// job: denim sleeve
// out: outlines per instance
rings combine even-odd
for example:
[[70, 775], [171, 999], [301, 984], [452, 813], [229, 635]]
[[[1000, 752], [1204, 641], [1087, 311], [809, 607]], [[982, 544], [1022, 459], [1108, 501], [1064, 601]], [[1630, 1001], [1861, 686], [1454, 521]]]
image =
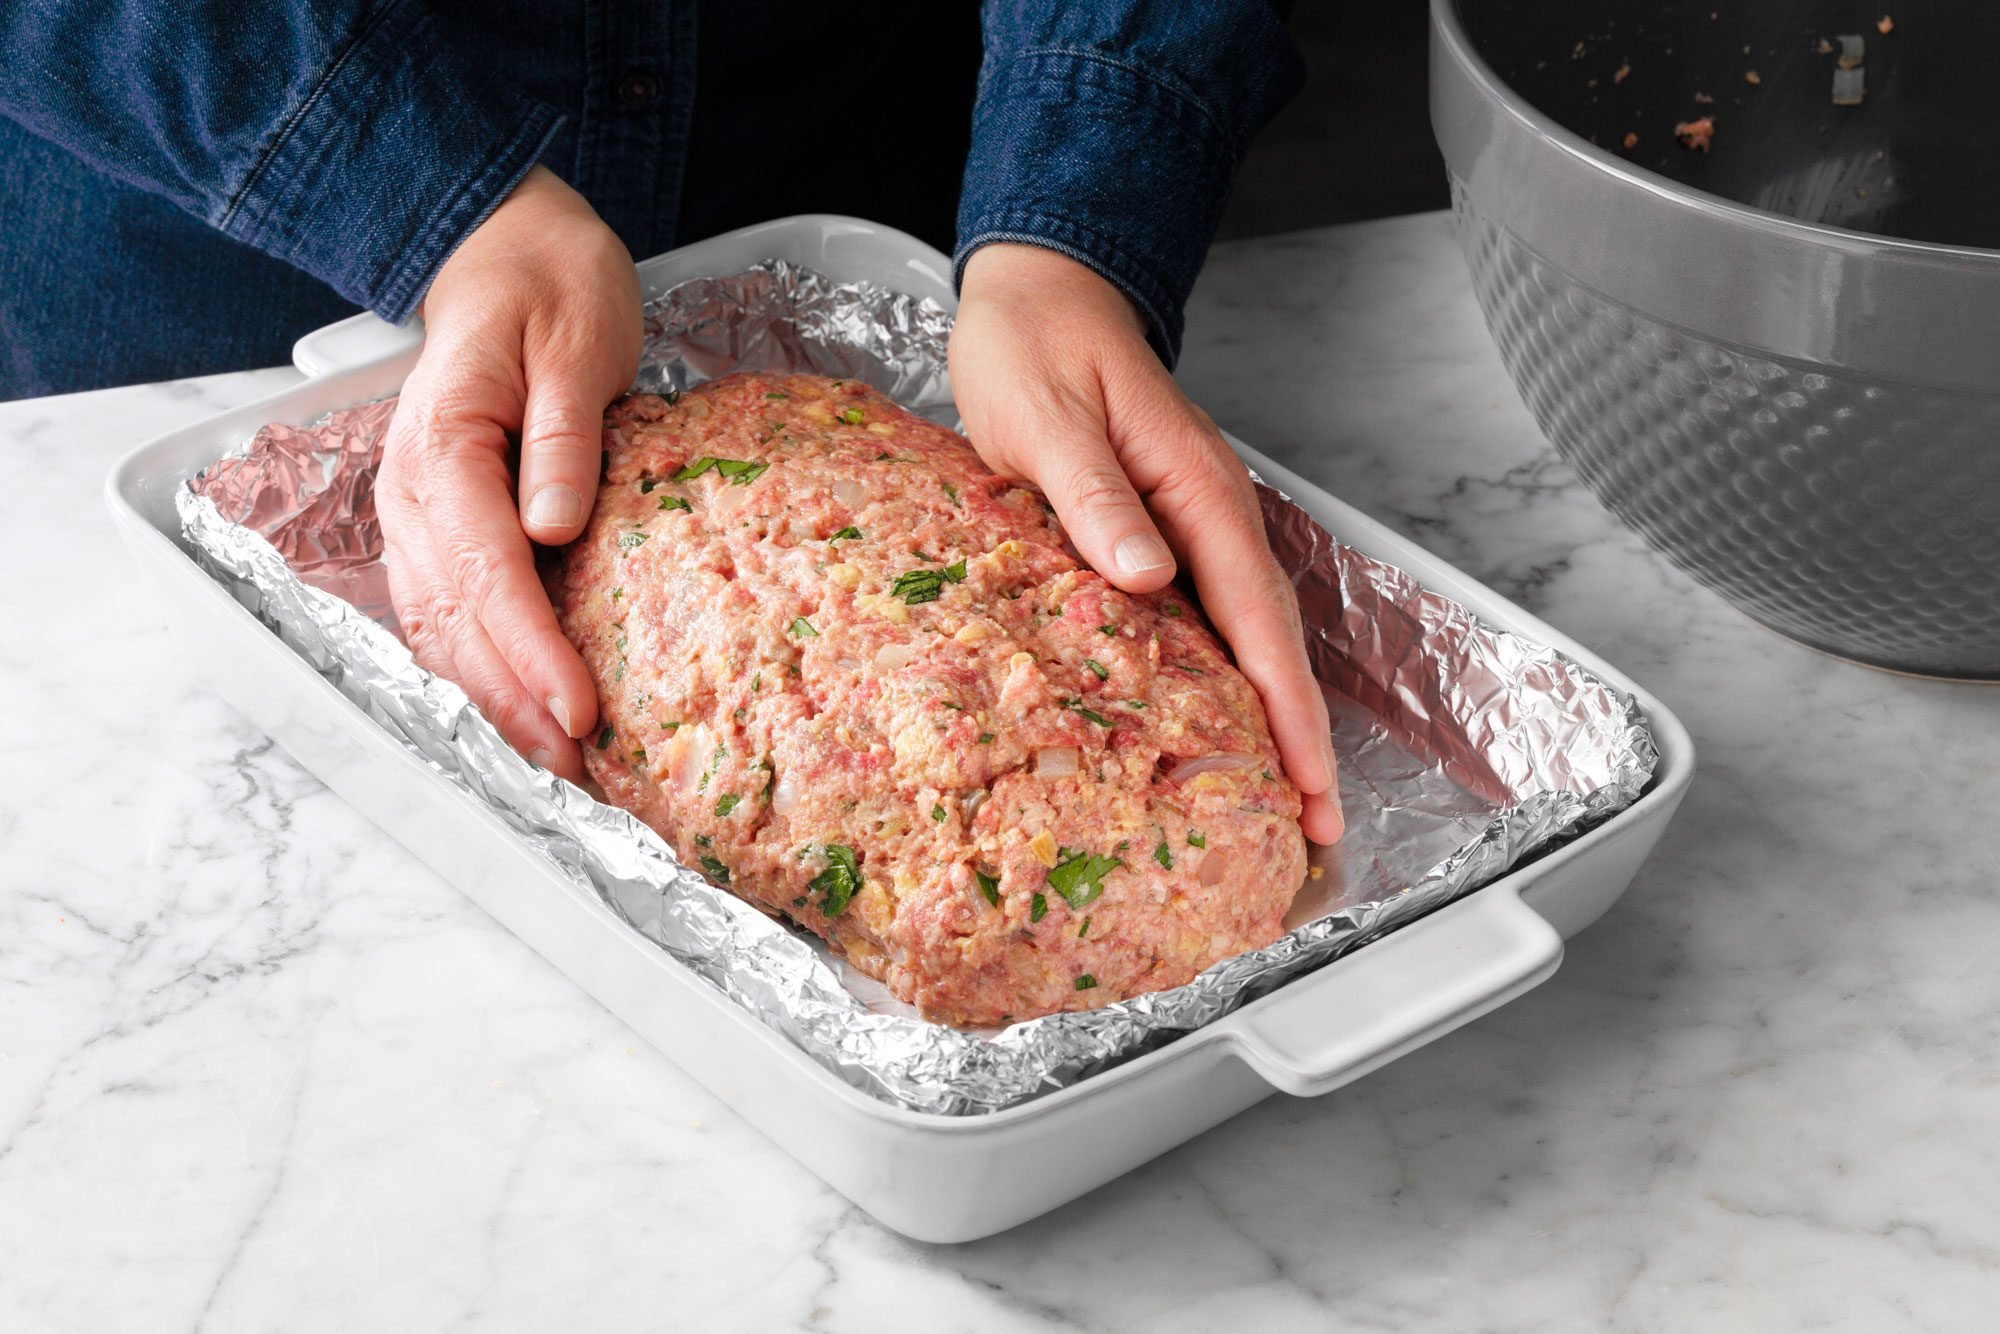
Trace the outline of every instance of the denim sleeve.
[[1303, 68], [1274, 0], [986, 0], [983, 11], [985, 50], [959, 214], [954, 276], [959, 278], [972, 251], [992, 242], [1027, 242], [1051, 248], [1085, 263], [1124, 291], [1146, 315], [1155, 348], [1170, 367], [1179, 353], [1184, 305], [1220, 218], [1231, 180], [1252, 136], [1300, 86]]
[[398, 323], [411, 313], [446, 257], [533, 165], [561, 118], [550, 108], [495, 88], [449, 47], [420, 0], [0, 0], [0, 113], [119, 180], [161, 195], [224, 233], [315, 275], [346, 297]]

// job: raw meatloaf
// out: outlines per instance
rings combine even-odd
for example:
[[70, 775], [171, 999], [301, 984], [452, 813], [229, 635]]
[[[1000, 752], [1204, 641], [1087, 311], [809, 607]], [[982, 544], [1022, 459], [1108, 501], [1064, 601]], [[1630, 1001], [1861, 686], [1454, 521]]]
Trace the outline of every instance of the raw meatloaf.
[[976, 1026], [1089, 1007], [1186, 982], [1220, 959], [1273, 942], [1306, 870], [1298, 791], [1283, 776], [1259, 701], [1195, 610], [1176, 593], [1130, 597], [1082, 565], [1039, 494], [988, 471], [966, 441], [855, 381], [739, 373], [672, 397], [630, 396], [608, 410], [606, 471], [589, 530], [565, 552], [560, 621], [597, 678], [605, 727], [583, 747], [591, 777], [717, 883], [810, 929], [931, 1019]]

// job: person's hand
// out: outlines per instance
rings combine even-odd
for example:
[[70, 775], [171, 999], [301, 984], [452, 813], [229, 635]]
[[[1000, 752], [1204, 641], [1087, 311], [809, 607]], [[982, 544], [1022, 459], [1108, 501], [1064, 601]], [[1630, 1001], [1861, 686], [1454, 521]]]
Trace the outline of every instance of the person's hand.
[[1158, 590], [1175, 577], [1177, 556], [1187, 566], [1203, 605], [1264, 702], [1288, 774], [1306, 796], [1301, 825], [1314, 842], [1333, 843], [1342, 831], [1326, 705], [1306, 659], [1295, 592], [1269, 549], [1249, 475], [1205, 413], [1188, 401], [1148, 345], [1143, 317], [1117, 289], [1083, 265], [1055, 252], [1031, 245], [991, 244], [976, 251], [966, 266], [949, 360], [957, 403], [975, 448], [995, 471], [1039, 485], [1085, 559], [1115, 585], [1134, 594]]
[[[561, 631], [535, 568], [531, 543], [566, 544], [581, 533], [600, 481], [603, 408], [627, 388], [635, 371], [641, 332], [638, 282], [630, 254], [584, 200], [545, 168], [536, 167], [441, 267], [425, 299], [425, 347], [405, 384], [388, 434], [376, 490], [392, 596], [409, 646], [420, 664], [457, 683], [518, 751], [575, 782], [583, 778], [577, 739], [594, 729], [598, 704], [592, 677]], [[509, 431], [520, 435], [519, 506], [508, 466]]]

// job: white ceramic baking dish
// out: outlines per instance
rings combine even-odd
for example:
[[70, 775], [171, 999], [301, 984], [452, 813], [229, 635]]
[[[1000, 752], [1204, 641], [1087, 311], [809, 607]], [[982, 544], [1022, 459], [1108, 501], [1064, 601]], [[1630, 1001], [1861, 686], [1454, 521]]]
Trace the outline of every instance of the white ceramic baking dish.
[[[645, 940], [367, 718], [197, 566], [180, 543], [173, 494], [194, 473], [268, 421], [308, 422], [329, 411], [395, 391], [413, 361], [419, 336], [362, 316], [311, 334], [295, 350], [304, 383], [148, 442], [123, 459], [108, 480], [108, 504], [188, 656], [216, 689], [317, 775], [810, 1169], [889, 1227], [923, 1241], [962, 1241], [995, 1233], [1070, 1201], [1275, 1093], [1320, 1096], [1516, 997], [1554, 973], [1565, 938], [1596, 919], [1623, 892], [1681, 800], [1694, 772], [1691, 740], [1662, 704], [1587, 650], [1393, 532], [1236, 441], [1245, 460], [1353, 547], [1398, 566], [1496, 624], [1557, 647], [1641, 700], [1661, 751], [1655, 782], [1636, 804], [1578, 840], [1182, 1039], [1039, 1100], [985, 1116], [950, 1117], [900, 1110], [851, 1088]], [[688, 247], [641, 265], [648, 296], [692, 276], [737, 272], [762, 258], [783, 257], [845, 280], [869, 279], [953, 305], [947, 259], [905, 235], [857, 219], [819, 216], [781, 220]]]

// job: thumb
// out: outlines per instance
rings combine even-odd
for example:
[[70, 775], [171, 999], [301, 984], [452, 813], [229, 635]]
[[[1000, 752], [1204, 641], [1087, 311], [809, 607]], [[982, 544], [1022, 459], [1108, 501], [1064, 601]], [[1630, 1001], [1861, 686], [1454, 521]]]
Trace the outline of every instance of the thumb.
[[1152, 592], [1168, 584], [1175, 576], [1175, 561], [1099, 424], [1045, 419], [1016, 425], [1035, 437], [1027, 448], [1004, 448], [1002, 452], [1028, 463], [1029, 477], [1045, 492], [1079, 552], [1093, 568], [1127, 593]]
[[563, 545], [576, 539], [583, 531], [601, 476], [603, 397], [586, 393], [575, 376], [545, 371], [530, 385], [523, 420], [519, 484], [519, 498], [523, 528], [533, 541], [546, 545]]

